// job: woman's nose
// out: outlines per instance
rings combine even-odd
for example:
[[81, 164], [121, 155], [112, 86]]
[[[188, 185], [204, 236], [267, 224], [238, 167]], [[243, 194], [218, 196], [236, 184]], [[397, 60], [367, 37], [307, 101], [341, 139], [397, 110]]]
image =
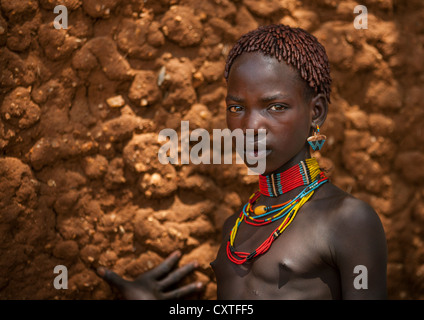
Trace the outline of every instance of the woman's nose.
[[266, 129], [265, 122], [263, 116], [259, 113], [261, 112], [254, 110], [250, 110], [252, 111], [247, 112], [245, 116], [245, 118], [243, 122], [243, 132], [246, 134], [249, 128], [250, 130], [248, 131], [252, 132], [252, 129], [255, 136], [257, 136], [259, 132], [259, 129]]

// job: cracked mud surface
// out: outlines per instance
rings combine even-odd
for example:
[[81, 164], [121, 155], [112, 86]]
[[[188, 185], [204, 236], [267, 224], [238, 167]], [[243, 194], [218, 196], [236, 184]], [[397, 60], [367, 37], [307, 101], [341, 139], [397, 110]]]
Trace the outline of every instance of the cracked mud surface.
[[[330, 113], [321, 131], [329, 138], [318, 159], [336, 185], [371, 204], [377, 211], [385, 227], [389, 250], [388, 281], [390, 299], [424, 299], [424, 196], [423, 187], [424, 170], [423, 99], [424, 10], [421, 1], [367, 0], [369, 30], [353, 29], [355, 1], [291, 1], [224, 0], [218, 1], [170, 0], [150, 1], [72, 0], [62, 1], [69, 13], [68, 30], [53, 28], [55, 1], [24, 1], [2, 0], [0, 15], [0, 209], [0, 299], [114, 299], [119, 296], [95, 273], [96, 266], [105, 266], [130, 279], [156, 265], [177, 248], [184, 252], [180, 265], [197, 258], [200, 265], [192, 278], [205, 282], [206, 290], [193, 298], [215, 299], [216, 285], [209, 263], [215, 256], [224, 219], [239, 208], [257, 186], [256, 178], [248, 176], [242, 165], [163, 165], [159, 163], [157, 134], [164, 128], [179, 130], [181, 121], [188, 120], [191, 128], [225, 129], [223, 70], [227, 53], [238, 36], [262, 24], [282, 22], [309, 30], [324, 44], [330, 59], [334, 84]], [[69, 276], [69, 290], [56, 290], [53, 286], [55, 265], [66, 265]]]

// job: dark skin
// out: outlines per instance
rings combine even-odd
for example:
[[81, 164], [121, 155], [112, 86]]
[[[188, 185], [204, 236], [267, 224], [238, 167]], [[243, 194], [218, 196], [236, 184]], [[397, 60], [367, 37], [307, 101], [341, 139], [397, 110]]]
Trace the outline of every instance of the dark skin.
[[151, 270], [141, 275], [133, 281], [125, 280], [112, 271], [102, 267], [97, 269], [97, 273], [112, 286], [118, 288], [126, 300], [167, 300], [178, 299], [200, 290], [203, 284], [197, 281], [173, 290], [166, 290], [170, 287], [176, 284], [182, 279], [193, 271], [197, 266], [197, 262], [193, 262], [176, 269], [174, 269], [181, 255], [181, 251], [176, 251], [171, 254], [160, 264]]
[[[387, 299], [386, 280], [387, 250], [384, 230], [376, 213], [370, 206], [346, 193], [328, 182], [315, 191], [313, 196], [299, 211], [293, 222], [273, 244], [268, 252], [242, 265], [236, 265], [228, 259], [225, 250], [229, 234], [238, 216], [238, 211], [225, 222], [223, 230], [223, 240], [215, 261], [211, 263], [216, 275], [218, 299]], [[285, 63], [258, 53], [244, 53], [234, 62], [228, 78], [227, 111], [227, 124], [230, 129], [267, 129], [267, 150], [271, 151], [267, 157], [265, 174], [284, 171], [300, 161], [310, 157], [309, 145], [305, 142], [315, 126], [323, 124], [327, 113], [327, 103], [323, 95], [319, 94], [309, 99], [305, 99], [305, 86], [295, 70]], [[266, 239], [282, 221], [276, 221], [268, 225], [257, 227], [241, 223], [235, 241], [236, 251], [252, 252]], [[276, 198], [261, 196], [255, 205], [275, 205], [293, 198], [304, 188], [300, 187]], [[358, 274], [353, 271], [358, 264], [367, 267], [368, 289], [355, 289], [354, 280]]]
[[[215, 260], [211, 264], [216, 276], [218, 299], [387, 299], [386, 283], [387, 249], [384, 230], [376, 212], [368, 205], [327, 182], [318, 189], [311, 198], [299, 211], [294, 220], [273, 244], [268, 252], [242, 265], [236, 265], [229, 260], [225, 251], [229, 234], [240, 212], [228, 218], [224, 225], [222, 243]], [[244, 53], [235, 60], [230, 70], [227, 92], [227, 124], [229, 129], [266, 129], [268, 155], [264, 174], [282, 172], [303, 160], [311, 157], [310, 148], [306, 141], [317, 125], [322, 126], [326, 118], [328, 107], [325, 97], [321, 94], [309, 96], [305, 92], [305, 83], [299, 76], [297, 71], [285, 63], [259, 53]], [[257, 227], [241, 223], [235, 241], [236, 251], [252, 252], [267, 238], [282, 221], [277, 221], [268, 225]], [[140, 285], [144, 281], [124, 282], [117, 276], [109, 283], [116, 285], [124, 292], [157, 291], [153, 286]], [[286, 194], [273, 198], [261, 196], [255, 205], [273, 205], [282, 203], [295, 197], [303, 188], [296, 188]], [[359, 265], [367, 268], [367, 289], [355, 289], [354, 281], [358, 274], [353, 271]], [[146, 297], [151, 297], [150, 293], [144, 293]], [[168, 298], [160, 294], [159, 298]]]

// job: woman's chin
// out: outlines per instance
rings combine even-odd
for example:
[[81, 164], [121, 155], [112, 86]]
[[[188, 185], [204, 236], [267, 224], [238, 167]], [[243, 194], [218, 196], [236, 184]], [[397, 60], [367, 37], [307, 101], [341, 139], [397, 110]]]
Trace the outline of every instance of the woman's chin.
[[259, 151], [255, 151], [245, 152], [244, 155], [244, 162], [249, 169], [258, 174], [264, 174], [264, 173], [267, 169], [267, 160], [268, 156], [272, 153], [272, 150], [263, 150]]

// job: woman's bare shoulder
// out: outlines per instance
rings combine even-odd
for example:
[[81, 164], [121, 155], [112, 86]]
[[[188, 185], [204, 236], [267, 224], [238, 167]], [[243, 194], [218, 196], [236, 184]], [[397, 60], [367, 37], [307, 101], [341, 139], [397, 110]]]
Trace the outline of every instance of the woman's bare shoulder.
[[365, 237], [372, 237], [378, 234], [384, 234], [382, 223], [378, 214], [370, 204], [342, 190], [336, 186], [330, 183], [322, 191], [316, 201], [321, 203], [321, 207], [327, 212], [326, 219], [327, 227], [339, 236], [348, 236], [352, 234], [361, 234]]

